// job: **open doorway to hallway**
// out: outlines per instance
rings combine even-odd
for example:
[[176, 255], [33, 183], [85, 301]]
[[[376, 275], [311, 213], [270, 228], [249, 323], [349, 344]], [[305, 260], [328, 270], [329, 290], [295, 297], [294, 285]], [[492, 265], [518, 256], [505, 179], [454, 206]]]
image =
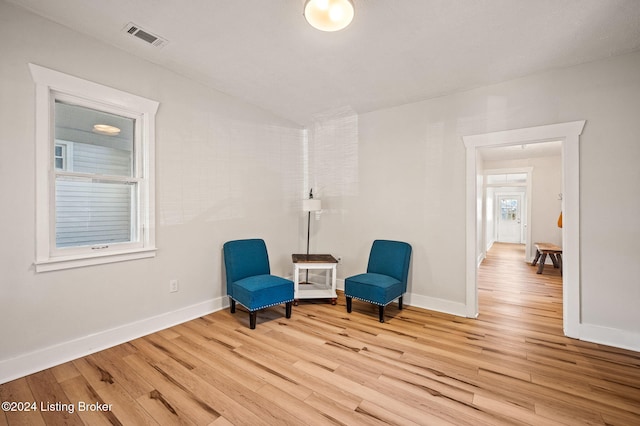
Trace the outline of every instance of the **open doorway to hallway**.
[[[486, 259], [491, 251], [492, 257], [503, 256], [510, 260], [517, 255], [519, 263], [530, 264], [534, 255], [535, 248], [533, 244], [537, 242], [546, 242], [562, 247], [562, 230], [557, 227], [557, 218], [563, 206], [557, 195], [562, 193], [562, 141], [550, 141], [538, 143], [504, 147], [490, 147], [478, 149], [479, 169], [483, 171], [483, 197], [479, 200], [483, 205], [479, 212], [478, 223], [482, 225], [481, 241], [482, 259]], [[485, 269], [502, 262], [482, 262]], [[479, 299], [479, 312], [482, 316], [485, 307]], [[498, 244], [500, 249], [492, 249]], [[478, 291], [482, 290], [478, 281]]]
[[462, 137], [466, 150], [466, 193], [467, 202], [466, 225], [466, 315], [474, 318], [478, 316], [478, 291], [477, 278], [479, 262], [484, 251], [480, 237], [482, 227], [478, 220], [479, 211], [482, 205], [479, 194], [481, 194], [482, 168], [479, 151], [483, 148], [494, 147], [510, 147], [540, 143], [548, 141], [562, 141], [562, 203], [563, 225], [562, 231], [563, 253], [563, 327], [565, 336], [578, 338], [580, 334], [580, 311], [581, 307], [580, 290], [580, 267], [579, 258], [580, 236], [580, 219], [579, 148], [580, 136], [587, 121], [582, 120], [524, 128], [492, 132], [466, 136]]
[[[491, 164], [502, 167], [516, 161], [516, 159], [505, 159], [503, 154], [498, 155], [496, 150], [480, 150], [479, 156], [482, 160], [482, 167], [484, 175], [482, 193], [482, 208], [479, 212], [481, 223], [481, 259], [485, 257], [486, 252], [494, 242], [522, 243], [526, 245], [525, 250], [525, 257], [528, 258], [531, 251], [531, 235], [529, 221], [531, 214], [531, 197], [532, 167], [486, 169], [485, 164]], [[483, 155], [487, 155], [486, 161]], [[496, 157], [501, 161], [495, 161]], [[525, 158], [527, 162], [532, 161]]]

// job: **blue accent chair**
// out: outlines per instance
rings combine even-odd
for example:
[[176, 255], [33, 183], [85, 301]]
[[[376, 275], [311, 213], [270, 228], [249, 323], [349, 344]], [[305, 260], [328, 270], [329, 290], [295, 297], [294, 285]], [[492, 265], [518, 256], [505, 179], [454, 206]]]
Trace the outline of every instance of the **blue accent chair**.
[[291, 317], [292, 303], [294, 299], [294, 286], [293, 281], [271, 275], [267, 250], [264, 240], [260, 239], [247, 239], [226, 242], [223, 247], [224, 261], [226, 272], [227, 293], [230, 299], [230, 312], [235, 313], [236, 302], [246, 307], [250, 313], [250, 328], [255, 330], [257, 310], [285, 303], [286, 307], [286, 319]]
[[379, 305], [379, 322], [384, 323], [384, 307], [398, 297], [399, 309], [402, 309], [402, 296], [406, 292], [412, 246], [405, 242], [382, 240], [375, 240], [371, 249], [366, 273], [353, 276], [345, 279], [345, 292], [347, 312], [351, 314], [353, 298]]

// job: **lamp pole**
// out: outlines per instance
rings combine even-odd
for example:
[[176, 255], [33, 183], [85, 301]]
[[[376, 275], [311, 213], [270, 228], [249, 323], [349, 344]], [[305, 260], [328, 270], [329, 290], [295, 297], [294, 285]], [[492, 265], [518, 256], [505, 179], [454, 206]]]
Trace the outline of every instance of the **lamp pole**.
[[[309, 255], [310, 235], [310, 218], [311, 212], [309, 209], [308, 214], [308, 222], [307, 243], [307, 248], [306, 252], [307, 258], [307, 263], [309, 260]], [[305, 283], [309, 283], [308, 277], [309, 273], [309, 269], [306, 269], [306, 272]], [[313, 191], [311, 187], [309, 195], [309, 199], [313, 199]]]
[[[311, 211], [309, 211], [308, 214], [308, 225], [307, 242], [307, 246], [306, 253], [307, 257], [309, 255], [310, 235], [310, 217]], [[313, 199], [312, 187], [309, 194], [309, 199]], [[307, 279], [308, 277], [308, 269], [307, 271]]]

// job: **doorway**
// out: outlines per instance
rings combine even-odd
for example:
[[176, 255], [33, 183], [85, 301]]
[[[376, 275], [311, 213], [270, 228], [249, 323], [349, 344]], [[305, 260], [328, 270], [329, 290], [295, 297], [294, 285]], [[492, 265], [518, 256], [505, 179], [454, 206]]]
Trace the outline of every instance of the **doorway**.
[[474, 318], [478, 316], [478, 300], [477, 273], [479, 254], [481, 249], [482, 233], [478, 218], [479, 194], [482, 194], [482, 180], [480, 160], [477, 150], [483, 147], [526, 145], [555, 140], [562, 140], [562, 175], [563, 199], [562, 203], [563, 221], [562, 235], [563, 245], [563, 328], [566, 336], [578, 338], [580, 333], [580, 315], [579, 220], [579, 138], [586, 121], [571, 122], [466, 136], [462, 136], [466, 149], [466, 176], [467, 199], [466, 220], [467, 224], [466, 249], [466, 316]]
[[[484, 174], [483, 184], [484, 194], [482, 210], [479, 210], [485, 219], [482, 224], [483, 249], [479, 260], [486, 258], [486, 253], [492, 246], [494, 242], [504, 242], [525, 244], [524, 260], [532, 260], [532, 238], [530, 222], [531, 215], [533, 167], [529, 166], [522, 167], [522, 160], [528, 158], [521, 155], [524, 150], [516, 150], [520, 155], [515, 155], [504, 148], [481, 148], [482, 159], [481, 168]], [[541, 149], [529, 151], [531, 157], [552, 156], [560, 156], [561, 142], [557, 141], [538, 145]], [[500, 198], [504, 199], [503, 203], [510, 203], [516, 212], [501, 211]], [[508, 223], [509, 216], [513, 217], [515, 213], [515, 223]], [[488, 163], [501, 168], [485, 168]], [[507, 201], [515, 197], [516, 201]], [[519, 162], [518, 167], [512, 167]], [[499, 224], [500, 219], [505, 223]]]

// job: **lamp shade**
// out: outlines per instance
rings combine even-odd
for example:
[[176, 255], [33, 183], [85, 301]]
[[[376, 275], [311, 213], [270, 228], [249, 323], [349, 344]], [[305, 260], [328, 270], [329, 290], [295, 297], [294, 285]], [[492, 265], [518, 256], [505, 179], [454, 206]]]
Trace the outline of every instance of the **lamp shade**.
[[306, 199], [304, 200], [303, 201], [303, 211], [320, 211], [321, 209], [321, 200], [319, 199]]
[[326, 32], [338, 31], [348, 26], [354, 18], [354, 6], [352, 0], [306, 0], [304, 7], [304, 15], [307, 22], [315, 28]]

